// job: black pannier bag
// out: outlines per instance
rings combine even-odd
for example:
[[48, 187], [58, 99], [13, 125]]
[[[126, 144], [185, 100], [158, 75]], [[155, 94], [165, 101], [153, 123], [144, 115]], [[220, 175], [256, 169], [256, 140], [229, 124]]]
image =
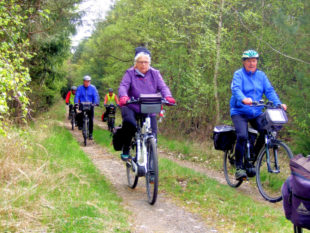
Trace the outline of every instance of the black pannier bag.
[[123, 136], [122, 128], [120, 127], [115, 127], [113, 131], [112, 142], [114, 149], [114, 150], [119, 151], [121, 151], [124, 143], [123, 140], [124, 137]]
[[214, 146], [216, 150], [222, 150], [224, 151], [233, 149], [236, 139], [235, 129], [233, 126], [225, 125], [214, 126], [213, 134]]

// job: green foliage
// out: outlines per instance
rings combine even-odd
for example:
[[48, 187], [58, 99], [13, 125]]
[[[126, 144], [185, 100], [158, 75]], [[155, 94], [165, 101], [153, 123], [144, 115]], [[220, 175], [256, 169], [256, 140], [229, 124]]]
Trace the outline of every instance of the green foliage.
[[[186, 135], [195, 135], [199, 134], [210, 135], [212, 127], [215, 123], [215, 103], [213, 78], [216, 60], [216, 43], [219, 19], [219, 1], [181, 0], [170, 0], [166, 1], [156, 0], [151, 1], [119, 0], [115, 5], [105, 20], [97, 24], [96, 30], [91, 37], [80, 45], [73, 57], [72, 61], [76, 67], [74, 71], [74, 76], [81, 76], [87, 73], [94, 77], [94, 82], [103, 95], [109, 87], [117, 88], [126, 69], [133, 65], [134, 48], [141, 45], [147, 46], [152, 53], [152, 66], [160, 70], [178, 103], [177, 108], [170, 108], [163, 128]], [[288, 104], [290, 116], [292, 120], [287, 136], [293, 136], [298, 144], [297, 134], [304, 136], [309, 135], [310, 129], [307, 103], [310, 99], [308, 90], [310, 84], [307, 78], [309, 71], [309, 1], [303, 0], [296, 0], [283, 4], [279, 0], [267, 1], [246, 1], [226, 0], [223, 11], [221, 49], [217, 85], [222, 123], [230, 120], [229, 109], [229, 101], [231, 94], [230, 85], [234, 71], [242, 66], [240, 56], [245, 49], [257, 49], [260, 55], [259, 68], [266, 73], [283, 102]], [[301, 145], [300, 150], [306, 152], [305, 147]]]
[[6, 119], [10, 116], [14, 116], [18, 119], [21, 119], [25, 117], [27, 113], [27, 107], [29, 103], [27, 92], [29, 89], [28, 85], [30, 81], [29, 71], [25, 63], [26, 60], [31, 58], [31, 54], [29, 51], [29, 41], [23, 35], [23, 30], [26, 25], [25, 22], [25, 17], [18, 15], [22, 7], [14, 0], [4, 1], [0, 2], [0, 78], [0, 134], [6, 133], [3, 127]]

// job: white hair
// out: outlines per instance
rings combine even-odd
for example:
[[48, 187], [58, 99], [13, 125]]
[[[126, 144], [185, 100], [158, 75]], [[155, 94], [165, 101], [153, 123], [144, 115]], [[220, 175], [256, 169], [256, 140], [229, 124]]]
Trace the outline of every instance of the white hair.
[[144, 52], [141, 52], [137, 54], [134, 59], [134, 64], [135, 66], [137, 62], [140, 57], [145, 56], [147, 57], [149, 61], [149, 66], [151, 63], [151, 58], [149, 54]]

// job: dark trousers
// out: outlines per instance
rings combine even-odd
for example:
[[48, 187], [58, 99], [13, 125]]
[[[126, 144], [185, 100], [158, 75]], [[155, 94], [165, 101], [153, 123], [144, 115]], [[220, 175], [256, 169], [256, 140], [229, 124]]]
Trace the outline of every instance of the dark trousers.
[[248, 118], [242, 115], [234, 115], [231, 117], [236, 130], [237, 140], [235, 148], [236, 163], [236, 167], [239, 168], [244, 169], [243, 163], [243, 159], [245, 155], [246, 149], [246, 145], [248, 137], [248, 123], [250, 123], [252, 127], [258, 131], [259, 135], [256, 141], [256, 143], [254, 147], [254, 152], [257, 156], [264, 143], [265, 130], [262, 128], [263, 126], [264, 115], [262, 113], [261, 115], [257, 117], [252, 119], [248, 119]]
[[76, 108], [74, 108], [75, 107], [71, 104], [69, 104], [69, 116], [71, 111], [72, 111], [72, 107], [73, 108], [75, 109], [73, 109], [74, 111], [76, 115]]
[[[94, 109], [92, 106], [91, 110], [87, 111], [86, 114], [88, 115], [89, 119], [89, 132], [90, 136], [92, 136], [93, 130], [93, 125], [94, 113]], [[83, 127], [83, 112], [81, 112], [76, 115], [76, 119], [78, 123], [78, 125], [79, 127]]]
[[[137, 122], [136, 121], [137, 113], [133, 111], [133, 110], [126, 106], [125, 106], [123, 107], [122, 108], [122, 113], [123, 123], [122, 128], [123, 136], [122, 134], [124, 144], [123, 147], [123, 154], [128, 154], [129, 152], [130, 144], [133, 136], [135, 135], [136, 131], [136, 126]], [[151, 126], [153, 134], [157, 137], [157, 124], [156, 115], [152, 116], [151, 117]]]
[[107, 119], [110, 108], [109, 106], [105, 108], [107, 109], [106, 110], [104, 114], [104, 118]]

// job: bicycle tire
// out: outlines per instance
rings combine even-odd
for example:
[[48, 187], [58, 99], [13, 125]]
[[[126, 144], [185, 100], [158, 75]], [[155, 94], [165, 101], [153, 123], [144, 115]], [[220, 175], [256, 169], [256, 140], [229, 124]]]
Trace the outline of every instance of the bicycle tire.
[[223, 165], [225, 178], [228, 185], [234, 188], [235, 188], [239, 187], [242, 183], [243, 181], [242, 179], [238, 180], [236, 180], [235, 175], [236, 170], [235, 161], [235, 156], [233, 152], [228, 150], [227, 149], [224, 153], [223, 160]]
[[84, 142], [84, 146], [87, 146], [87, 142], [88, 132], [89, 128], [88, 130], [88, 123], [87, 119], [88, 121], [87, 116], [85, 119], [84, 117], [83, 126], [83, 134]]
[[279, 173], [273, 173], [268, 171], [267, 163], [266, 158], [266, 147], [262, 148], [258, 156], [256, 167], [256, 180], [257, 186], [261, 195], [262, 195], [264, 199], [270, 202], [274, 203], [282, 200], [281, 188], [283, 184], [287, 178], [291, 173], [289, 165], [289, 162], [293, 155], [290, 149], [284, 142], [278, 141], [274, 141], [271, 148], [269, 148], [270, 158], [270, 165], [274, 164], [274, 155], [276, 151], [279, 167]]
[[148, 157], [147, 166], [147, 171], [145, 176], [146, 178], [146, 186], [148, 199], [148, 203], [152, 205], [154, 205], [156, 201], [158, 192], [158, 163], [157, 150], [156, 143], [154, 138], [149, 138], [147, 141], [147, 153]]
[[[132, 189], [133, 189], [137, 186], [138, 182], [138, 178], [139, 178], [136, 174], [135, 176], [135, 171], [133, 170], [132, 161], [131, 159], [131, 161], [127, 161], [126, 164], [126, 170], [128, 186]], [[134, 150], [136, 154], [136, 149], [135, 151], [136, 146], [137, 145], [133, 144], [132, 149], [133, 152]]]
[[75, 118], [74, 114], [71, 114], [71, 122], [72, 130], [74, 130], [75, 124]]

